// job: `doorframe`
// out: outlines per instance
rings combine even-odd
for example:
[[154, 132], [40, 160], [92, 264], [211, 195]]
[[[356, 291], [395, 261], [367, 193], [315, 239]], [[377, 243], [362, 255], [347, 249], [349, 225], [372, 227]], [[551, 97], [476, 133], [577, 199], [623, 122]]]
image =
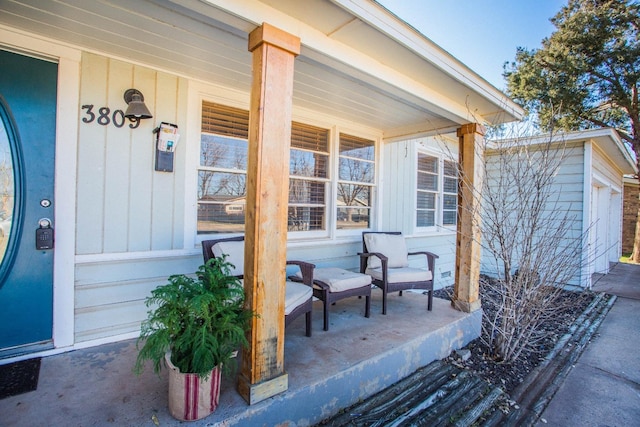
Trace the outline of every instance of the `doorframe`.
[[[617, 263], [622, 253], [622, 237], [623, 193], [623, 188], [612, 183], [610, 187], [610, 210], [609, 214], [611, 227], [609, 235], [609, 263]], [[617, 242], [615, 241], [617, 237]]]
[[592, 175], [593, 155], [593, 146], [591, 140], [586, 140], [583, 145], [583, 174], [582, 227], [583, 247], [582, 252], [580, 282], [581, 286], [587, 289], [591, 289], [592, 285], [592, 276], [594, 267], [593, 263], [593, 259], [591, 255], [592, 247], [591, 213], [593, 177]]
[[608, 274], [609, 270], [609, 257], [610, 249], [609, 245], [610, 241], [609, 237], [610, 231], [611, 192], [610, 187], [601, 176], [594, 174], [592, 178], [592, 188], [591, 215], [590, 220], [592, 228], [592, 249], [594, 258], [592, 273]]
[[55, 148], [55, 167], [54, 211], [55, 241], [53, 275], [53, 323], [52, 336], [54, 349], [74, 346], [75, 257], [76, 183], [79, 108], [81, 51], [55, 42], [50, 39], [15, 30], [10, 27], [0, 25], [0, 47], [17, 53], [58, 63], [57, 102]]

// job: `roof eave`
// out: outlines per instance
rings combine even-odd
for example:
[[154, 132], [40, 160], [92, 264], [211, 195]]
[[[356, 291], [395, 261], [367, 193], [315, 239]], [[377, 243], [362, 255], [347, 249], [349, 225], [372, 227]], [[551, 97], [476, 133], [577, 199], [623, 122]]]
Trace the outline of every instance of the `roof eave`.
[[525, 110], [501, 91], [460, 61], [409, 24], [394, 14], [375, 0], [331, 0], [396, 41], [420, 56], [426, 61], [434, 65], [453, 78], [489, 101], [496, 106], [496, 111], [483, 115], [483, 119], [490, 124], [499, 124], [522, 120], [525, 115]]

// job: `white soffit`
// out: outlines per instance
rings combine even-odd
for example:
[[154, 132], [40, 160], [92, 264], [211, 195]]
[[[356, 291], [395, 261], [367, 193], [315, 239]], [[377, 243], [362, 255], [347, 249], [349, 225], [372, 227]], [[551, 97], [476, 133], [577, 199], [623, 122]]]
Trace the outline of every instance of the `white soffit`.
[[453, 129], [463, 123], [479, 121], [502, 122], [521, 117], [523, 111], [498, 91], [448, 54], [375, 2], [366, 0], [135, 0], [104, 0], [100, 1], [68, 0], [45, 1], [33, 0], [3, 0], [0, 24], [92, 52], [100, 53], [196, 79], [222, 85], [248, 93], [251, 82], [251, 55], [247, 49], [247, 34], [264, 21], [302, 38], [302, 49], [295, 66], [294, 87], [294, 106], [329, 113], [382, 131], [387, 138], [444, 129]]
[[395, 69], [405, 76], [427, 87], [433, 88], [445, 97], [458, 100], [463, 99], [473, 113], [499, 121], [499, 116], [503, 116], [503, 122], [521, 118], [524, 111], [500, 91], [418, 31], [376, 2], [368, 0], [332, 0], [335, 6], [324, 0], [261, 0], [274, 8], [287, 13], [301, 21], [317, 29], [326, 36], [358, 51], [375, 60], [381, 65]]

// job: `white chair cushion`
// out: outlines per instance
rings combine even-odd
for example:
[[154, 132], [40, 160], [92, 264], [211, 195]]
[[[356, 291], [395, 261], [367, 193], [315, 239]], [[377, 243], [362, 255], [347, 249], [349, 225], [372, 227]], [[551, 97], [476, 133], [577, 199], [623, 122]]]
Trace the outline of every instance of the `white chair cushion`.
[[[430, 270], [408, 267], [388, 269], [387, 281], [390, 283], [413, 282], [418, 281], [427, 281], [432, 279], [433, 275]], [[375, 279], [382, 280], [382, 267], [373, 269], [368, 267], [365, 272]]]
[[[318, 280], [323, 282], [329, 286], [331, 292], [339, 292], [366, 286], [371, 284], [371, 277], [365, 274], [358, 273], [339, 268], [315, 268], [313, 274], [314, 280]], [[296, 276], [302, 279], [302, 273], [297, 271]]]
[[[398, 235], [379, 233], [370, 233], [364, 235], [365, 244], [368, 252], [377, 252], [385, 255], [388, 259], [387, 268], [398, 268], [409, 266], [408, 257], [408, 252], [403, 234]], [[381, 267], [381, 262], [379, 258], [372, 256], [368, 258], [368, 268], [377, 268]]]
[[306, 301], [312, 297], [312, 289], [308, 286], [301, 283], [286, 281], [285, 300], [285, 315], [290, 314], [293, 310]]
[[212, 250], [213, 255], [218, 258], [222, 257], [225, 253], [227, 256], [226, 261], [227, 261], [234, 265], [230, 272], [234, 276], [243, 275], [244, 261], [244, 241], [228, 241], [226, 242], [219, 242], [213, 245]]

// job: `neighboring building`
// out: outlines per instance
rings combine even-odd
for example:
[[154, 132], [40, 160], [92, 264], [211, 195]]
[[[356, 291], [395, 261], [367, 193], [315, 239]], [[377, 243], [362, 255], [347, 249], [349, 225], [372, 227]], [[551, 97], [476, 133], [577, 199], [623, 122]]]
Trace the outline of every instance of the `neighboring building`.
[[[375, 2], [362, 0], [266, 1], [55, 1], [17, 0], [3, 3], [0, 18], [0, 94], [1, 139], [12, 149], [17, 193], [8, 247], [0, 271], [0, 359], [23, 353], [44, 354], [136, 337], [147, 310], [143, 299], [171, 274], [193, 273], [202, 262], [201, 239], [243, 231], [249, 110], [252, 87], [252, 55], [248, 48], [248, 35], [265, 22], [301, 40], [301, 50], [294, 63], [292, 103], [292, 134], [290, 172], [288, 257], [356, 270], [362, 230], [398, 230], [407, 235], [409, 249], [422, 248], [438, 253], [436, 287], [452, 284], [455, 274], [457, 129], [474, 122], [494, 124], [521, 119], [523, 111], [470, 69]], [[131, 122], [124, 118], [126, 90], [133, 88], [141, 92], [153, 118]], [[179, 137], [170, 154], [157, 155], [154, 129], [163, 122], [177, 125]]]
[[623, 205], [623, 214], [622, 237], [622, 254], [631, 254], [633, 250], [636, 228], [638, 211], [640, 204], [640, 186], [637, 178], [629, 176], [624, 176]]
[[[552, 135], [553, 144], [547, 145], [550, 140], [549, 135], [521, 138], [522, 143], [529, 144], [531, 152], [548, 149], [557, 153], [556, 158], [562, 161], [552, 184], [550, 202], [554, 211], [548, 211], [547, 215], [558, 219], [563, 218], [566, 212], [571, 224], [571, 230], [566, 235], [567, 247], [576, 247], [578, 252], [570, 260], [576, 264], [577, 273], [568, 284], [590, 288], [592, 273], [608, 273], [610, 264], [619, 260], [622, 250], [623, 175], [636, 173], [635, 163], [617, 132], [612, 129], [606, 128]], [[490, 275], [495, 275], [495, 263], [490, 258], [489, 253], [483, 253], [483, 272]], [[487, 161], [491, 162], [492, 157], [500, 156], [497, 151], [487, 150]], [[513, 143], [518, 140], [501, 140], [495, 144], [506, 144]], [[492, 182], [490, 172], [487, 172], [488, 182]], [[512, 274], [520, 266], [514, 264]]]

